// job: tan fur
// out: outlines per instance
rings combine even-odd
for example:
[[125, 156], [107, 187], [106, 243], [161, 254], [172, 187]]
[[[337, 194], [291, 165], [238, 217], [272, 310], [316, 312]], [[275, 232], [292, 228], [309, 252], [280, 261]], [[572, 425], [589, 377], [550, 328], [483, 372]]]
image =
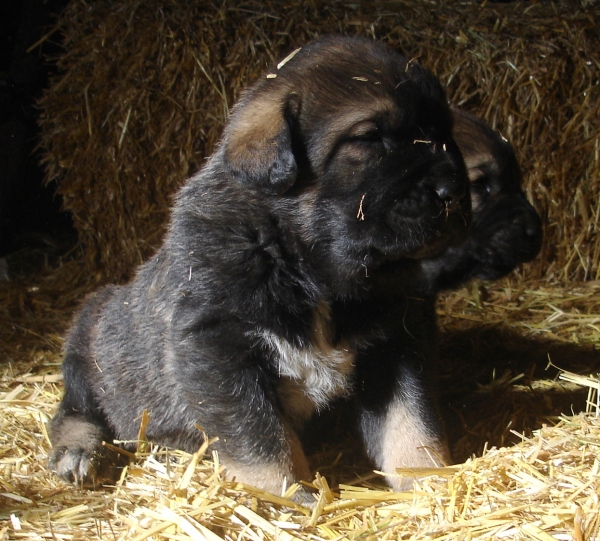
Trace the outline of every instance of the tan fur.
[[228, 133], [227, 158], [233, 166], [240, 167], [254, 164], [258, 168], [267, 168], [276, 158], [277, 147], [276, 138], [282, 132], [288, 129], [283, 113], [282, 97], [267, 94], [259, 100], [252, 101], [237, 113], [237, 120]]
[[82, 442], [87, 442], [90, 444], [90, 448], [93, 448], [95, 442], [102, 441], [102, 434], [100, 429], [96, 426], [83, 419], [74, 418], [72, 422], [68, 426], [68, 430], [61, 431], [59, 433], [61, 444], [66, 447], [76, 444], [78, 445]]
[[[480, 120], [458, 109], [453, 109], [453, 117], [454, 121], [453, 134], [463, 156], [470, 182], [473, 182], [486, 175], [485, 166], [491, 164], [497, 164], [498, 160], [498, 140], [490, 134], [486, 126], [482, 125]], [[471, 193], [472, 201], [472, 211], [477, 212], [481, 204], [478, 197], [473, 193]]]
[[[447, 446], [441, 443], [439, 438], [431, 434], [423, 424], [423, 420], [419, 413], [417, 404], [408, 404], [403, 401], [397, 400], [391, 404], [386, 418], [381, 445], [379, 462], [384, 473], [396, 474], [396, 468], [411, 467], [439, 467], [450, 463], [450, 455]], [[413, 479], [409, 477], [399, 477], [392, 475], [386, 479], [395, 490], [406, 490], [412, 485]]]
[[298, 480], [311, 481], [310, 469], [299, 439], [292, 429], [288, 429], [286, 434], [289, 445], [289, 453], [285, 461], [268, 463], [252, 464], [241, 464], [228, 461], [226, 465], [226, 475], [229, 480], [242, 480], [246, 484], [259, 487], [274, 494], [282, 495], [292, 483]]

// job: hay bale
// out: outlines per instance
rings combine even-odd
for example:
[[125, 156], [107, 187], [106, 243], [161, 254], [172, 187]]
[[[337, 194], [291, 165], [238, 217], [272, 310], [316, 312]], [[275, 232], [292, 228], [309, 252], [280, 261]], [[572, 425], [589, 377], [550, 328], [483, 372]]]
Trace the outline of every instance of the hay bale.
[[516, 2], [507, 4], [443, 3], [426, 5], [420, 0], [368, 4], [264, 1], [225, 2], [218, 5], [159, 0], [118, 2], [73, 0], [60, 19], [66, 52], [57, 60], [60, 71], [41, 100], [44, 159], [48, 180], [56, 183], [67, 210], [71, 212], [84, 250], [88, 270], [100, 279], [122, 280], [158, 246], [168, 214], [170, 196], [188, 175], [198, 169], [217, 141], [229, 109], [241, 89], [284, 52], [326, 32], [368, 35], [385, 41], [418, 59], [441, 78], [452, 102], [483, 116], [514, 143], [526, 174], [526, 190], [545, 220], [546, 242], [540, 258], [524, 270], [528, 278], [550, 277], [564, 281], [597, 279], [600, 275], [600, 238], [597, 234], [600, 190], [600, 104], [598, 71], [600, 67], [599, 9], [592, 3], [564, 2], [559, 4]]

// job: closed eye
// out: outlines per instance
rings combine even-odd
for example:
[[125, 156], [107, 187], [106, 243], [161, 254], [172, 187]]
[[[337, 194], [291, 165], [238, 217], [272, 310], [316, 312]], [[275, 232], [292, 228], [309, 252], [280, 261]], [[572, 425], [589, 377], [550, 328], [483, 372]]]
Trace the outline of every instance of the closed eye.
[[377, 126], [376, 122], [370, 120], [356, 123], [341, 136], [332, 155], [341, 152], [348, 163], [359, 164], [370, 163], [374, 157], [381, 158], [387, 153], [388, 147], [385, 140]]
[[378, 142], [382, 142], [382, 139], [378, 131], [375, 130], [368, 132], [351, 136], [347, 139], [350, 141], [368, 142], [372, 142], [376, 143]]
[[356, 124], [350, 129], [345, 138], [346, 142], [382, 144], [383, 140], [377, 125], [374, 121], [364, 121]]
[[491, 186], [488, 177], [484, 174], [482, 174], [471, 180], [470, 187], [471, 191], [477, 192], [478, 194], [488, 196], [491, 192], [492, 187]]
[[366, 132], [357, 134], [349, 135], [345, 140], [346, 143], [364, 146], [366, 147], [375, 148], [378, 150], [385, 150], [388, 146], [385, 139], [382, 136], [378, 130], [373, 130]]
[[370, 162], [375, 164], [374, 160], [376, 157], [378, 163], [389, 152], [389, 148], [384, 139], [377, 133], [373, 133], [363, 134], [359, 136], [355, 136], [347, 139], [343, 142], [343, 146], [347, 149], [349, 159], [353, 161], [366, 163]]

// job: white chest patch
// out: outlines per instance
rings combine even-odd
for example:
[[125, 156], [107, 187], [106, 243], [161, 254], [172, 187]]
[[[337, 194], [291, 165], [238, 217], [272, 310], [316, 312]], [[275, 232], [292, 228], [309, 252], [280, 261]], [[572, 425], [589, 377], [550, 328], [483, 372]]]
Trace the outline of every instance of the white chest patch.
[[299, 348], [270, 332], [264, 330], [260, 335], [266, 346], [273, 351], [279, 375], [281, 379], [277, 389], [286, 414], [293, 420], [300, 421], [306, 419], [317, 409], [323, 408], [334, 398], [349, 393], [350, 380], [354, 367], [354, 351], [341, 345], [334, 347], [331, 343], [331, 330], [329, 305], [322, 304], [313, 314], [313, 331], [310, 344], [305, 347]]

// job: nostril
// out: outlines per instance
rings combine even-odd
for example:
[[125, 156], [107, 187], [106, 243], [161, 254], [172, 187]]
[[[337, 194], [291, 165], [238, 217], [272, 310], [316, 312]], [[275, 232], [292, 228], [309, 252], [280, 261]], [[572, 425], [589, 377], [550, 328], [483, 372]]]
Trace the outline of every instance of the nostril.
[[539, 220], [536, 215], [534, 220], [533, 217], [526, 222], [525, 227], [525, 234], [529, 237], [533, 239], [541, 238], [542, 234], [542, 228]]
[[458, 208], [460, 202], [466, 194], [466, 191], [458, 186], [453, 182], [445, 182], [437, 185], [435, 189], [438, 198], [443, 202], [447, 209], [452, 210]]
[[[521, 231], [528, 237], [535, 239], [542, 236], [542, 226], [541, 221], [536, 211], [527, 202], [527, 206], [522, 210], [520, 212], [515, 219], [515, 223], [520, 222], [521, 224]], [[514, 207], [519, 210], [518, 206]]]

